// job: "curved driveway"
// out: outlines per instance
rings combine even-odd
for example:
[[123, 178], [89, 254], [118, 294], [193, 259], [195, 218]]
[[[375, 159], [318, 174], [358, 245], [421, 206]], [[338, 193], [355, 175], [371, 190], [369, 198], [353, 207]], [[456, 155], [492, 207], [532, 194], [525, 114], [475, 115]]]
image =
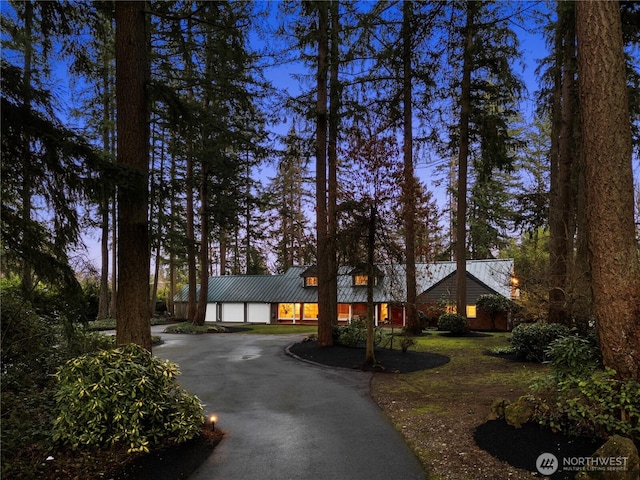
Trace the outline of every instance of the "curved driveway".
[[390, 422], [369, 397], [370, 373], [329, 369], [299, 361], [287, 356], [284, 351], [286, 346], [302, 339], [299, 335], [262, 335], [242, 334], [180, 335], [161, 333], [165, 344], [154, 347], [154, 354], [177, 363], [182, 373], [178, 381], [191, 393], [196, 394], [205, 405], [206, 414], [215, 413], [220, 417], [217, 424], [225, 433], [225, 437], [205, 463], [191, 476], [189, 480], [285, 480], [401, 480], [424, 479], [425, 475], [417, 459]]

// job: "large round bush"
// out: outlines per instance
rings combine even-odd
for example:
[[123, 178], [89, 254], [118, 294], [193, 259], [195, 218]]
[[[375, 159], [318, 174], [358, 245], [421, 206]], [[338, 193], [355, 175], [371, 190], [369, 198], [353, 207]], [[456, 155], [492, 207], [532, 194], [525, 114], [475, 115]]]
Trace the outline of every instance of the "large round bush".
[[81, 356], [68, 361], [57, 373], [58, 382], [55, 397], [58, 412], [53, 424], [53, 439], [76, 449], [81, 445], [100, 447], [123, 443], [130, 452], [149, 450], [149, 446], [163, 442], [173, 442], [180, 443], [195, 437], [199, 432], [204, 421], [203, 409], [197, 397], [189, 394], [177, 383], [178, 369], [176, 365], [168, 361], [158, 359], [141, 347], [132, 344]]
[[538, 323], [529, 324], [521, 324], [515, 327], [512, 331], [511, 343], [515, 351], [517, 357], [528, 361], [541, 362], [545, 361], [545, 352], [552, 342], [562, 337], [568, 336], [570, 332], [569, 328], [563, 325], [555, 323]]
[[467, 332], [468, 329], [467, 320], [464, 316], [452, 313], [445, 313], [440, 316], [438, 320], [438, 330], [447, 331], [454, 335], [461, 335]]

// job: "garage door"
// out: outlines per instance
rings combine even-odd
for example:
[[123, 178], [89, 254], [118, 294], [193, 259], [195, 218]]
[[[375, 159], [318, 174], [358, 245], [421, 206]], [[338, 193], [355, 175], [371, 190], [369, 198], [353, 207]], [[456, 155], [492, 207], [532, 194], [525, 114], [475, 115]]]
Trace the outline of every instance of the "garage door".
[[234, 322], [241, 323], [245, 321], [244, 314], [244, 303], [222, 303], [222, 322]]
[[205, 317], [205, 322], [215, 322], [218, 320], [217, 317], [217, 303], [208, 303], [206, 308]]
[[248, 322], [253, 323], [270, 323], [270, 313], [271, 311], [270, 304], [262, 303], [249, 303], [247, 306]]

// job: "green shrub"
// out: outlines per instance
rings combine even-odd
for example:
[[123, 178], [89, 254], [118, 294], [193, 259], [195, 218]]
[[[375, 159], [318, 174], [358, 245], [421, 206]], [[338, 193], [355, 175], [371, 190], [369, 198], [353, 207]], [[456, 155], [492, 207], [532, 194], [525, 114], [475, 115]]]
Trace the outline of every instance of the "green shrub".
[[601, 365], [599, 348], [597, 344], [585, 338], [578, 336], [565, 336], [552, 341], [545, 351], [545, 355], [549, 358], [554, 371], [558, 376], [563, 377], [571, 375], [582, 377], [587, 376]]
[[460, 335], [466, 333], [468, 329], [466, 317], [457, 314], [451, 313], [445, 313], [440, 316], [438, 320], [438, 330], [448, 331], [452, 334], [456, 335]]
[[520, 324], [513, 329], [510, 341], [515, 350], [517, 357], [528, 361], [541, 362], [545, 361], [545, 352], [551, 343], [561, 337], [568, 336], [570, 332], [566, 326], [554, 323], [535, 323], [531, 324]]
[[199, 334], [208, 333], [208, 325], [196, 325], [189, 321], [187, 321], [182, 323], [170, 325], [164, 329], [164, 333], [185, 334]]
[[361, 320], [356, 320], [354, 319], [347, 325], [335, 327], [333, 332], [334, 338], [334, 343], [351, 348], [355, 348], [362, 342], [366, 341], [366, 322]]
[[[333, 336], [334, 344], [345, 346], [351, 348], [357, 348], [366, 342], [367, 331], [366, 326], [366, 321], [353, 319], [348, 325], [336, 326], [333, 330]], [[380, 328], [374, 328], [374, 347], [391, 348], [393, 336]]]
[[571, 435], [581, 435], [605, 438], [616, 433], [636, 440], [640, 440], [640, 383], [630, 379], [623, 381], [616, 378], [616, 371], [608, 369], [595, 371], [586, 377], [568, 375], [561, 378], [551, 374], [532, 386], [532, 394], [528, 397], [535, 405], [535, 419], [542, 424]]
[[202, 407], [197, 397], [190, 395], [178, 385], [176, 378], [179, 373], [176, 364], [158, 359], [139, 346], [131, 344], [118, 348], [81, 356], [68, 361], [57, 373], [58, 382], [55, 398], [58, 412], [53, 424], [53, 439], [75, 449], [82, 445], [99, 447], [120, 444], [125, 445], [130, 452], [148, 451], [150, 445], [166, 442], [180, 443], [195, 437], [199, 432], [204, 419]]

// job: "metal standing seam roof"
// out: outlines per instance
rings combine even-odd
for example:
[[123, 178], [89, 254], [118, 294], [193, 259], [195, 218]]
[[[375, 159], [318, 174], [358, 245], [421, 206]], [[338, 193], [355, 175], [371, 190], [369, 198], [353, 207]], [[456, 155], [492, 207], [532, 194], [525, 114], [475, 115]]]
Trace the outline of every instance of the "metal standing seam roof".
[[[234, 275], [210, 277], [208, 288], [208, 302], [300, 303], [317, 303], [317, 287], [304, 287], [301, 275], [310, 266], [294, 266], [281, 275]], [[513, 269], [513, 258], [499, 260], [467, 260], [467, 273], [495, 292], [510, 299], [510, 282]], [[406, 297], [405, 274], [405, 265], [386, 265], [377, 267], [385, 274], [374, 289], [374, 303], [403, 302]], [[418, 294], [428, 291], [441, 281], [455, 273], [457, 263], [451, 262], [422, 263], [416, 265], [416, 281]], [[338, 303], [366, 303], [366, 286], [352, 286], [351, 267], [341, 267], [339, 271], [338, 284]], [[176, 298], [186, 300], [187, 287]]]

